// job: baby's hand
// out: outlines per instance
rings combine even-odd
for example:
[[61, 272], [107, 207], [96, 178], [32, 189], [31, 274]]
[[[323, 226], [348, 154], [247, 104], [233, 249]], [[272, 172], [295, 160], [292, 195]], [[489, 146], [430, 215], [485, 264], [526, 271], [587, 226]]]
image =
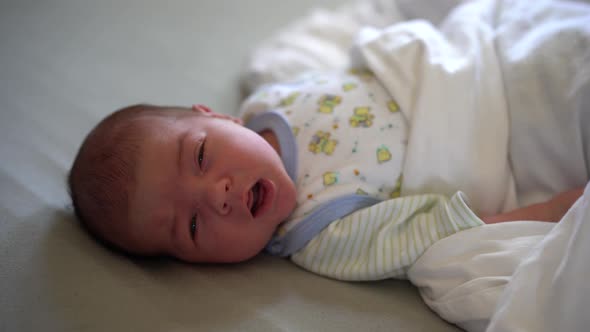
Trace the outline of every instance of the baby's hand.
[[579, 188], [558, 194], [548, 201], [521, 208], [508, 212], [496, 215], [482, 217], [482, 220], [487, 224], [513, 221], [526, 220], [539, 221], [556, 222], [560, 221], [565, 214], [582, 194], [583, 194], [584, 188]]

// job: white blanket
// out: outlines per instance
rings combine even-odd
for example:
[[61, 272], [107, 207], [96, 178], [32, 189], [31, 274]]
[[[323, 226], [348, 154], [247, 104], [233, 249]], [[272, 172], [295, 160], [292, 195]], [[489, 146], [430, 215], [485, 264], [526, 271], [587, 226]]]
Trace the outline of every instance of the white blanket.
[[488, 225], [455, 234], [436, 243], [415, 263], [408, 273], [409, 279], [418, 287], [425, 302], [443, 318], [469, 331], [510, 332], [527, 331], [543, 332], [566, 331], [587, 331], [590, 324], [588, 309], [590, 305], [590, 287], [587, 279], [590, 274], [590, 260], [586, 257], [590, 251], [590, 183], [582, 196], [558, 224], [525, 221]]
[[[416, 1], [413, 13], [409, 1], [364, 1], [334, 12], [318, 12], [288, 28], [256, 51], [245, 75], [249, 87], [275, 80], [284, 79], [304, 69], [327, 69], [352, 65], [369, 67], [398, 101], [410, 125], [410, 134], [404, 170], [404, 193], [435, 192], [449, 194], [457, 190], [466, 192], [475, 211], [483, 214], [500, 212], [547, 199], [559, 192], [587, 185], [590, 172], [590, 5], [584, 2], [509, 0], [481, 0], [464, 2], [447, 13], [453, 1], [438, 2]], [[577, 331], [588, 322], [587, 310], [590, 294], [585, 280], [590, 268], [583, 258], [590, 244], [590, 193], [588, 187], [583, 197], [556, 228], [544, 223], [520, 222], [488, 226], [451, 236], [428, 250], [410, 272], [409, 279], [419, 287], [427, 304], [444, 318], [469, 330], [484, 331], [491, 319], [491, 331], [544, 331]], [[427, 20], [400, 21], [420, 16], [424, 14]], [[373, 15], [376, 27], [361, 27], [370, 23]], [[386, 10], [375, 9], [386, 4]]]
[[588, 136], [588, 128], [579, 120], [584, 114], [582, 100], [589, 93], [590, 37], [590, 9], [587, 5], [549, 1], [483, 1], [466, 2], [453, 10], [438, 28], [425, 21], [413, 21], [393, 25], [384, 29], [366, 29], [361, 31], [353, 58], [372, 69], [397, 100], [410, 123], [410, 136], [404, 171], [404, 194], [431, 192], [450, 194], [460, 189], [467, 193], [476, 211], [486, 214], [509, 210], [521, 205], [547, 199], [558, 192], [585, 184], [588, 178], [590, 148], [584, 142], [584, 135]]
[[491, 213], [514, 207], [515, 188], [508, 160], [509, 139], [508, 113], [499, 60], [494, 44], [494, 31], [489, 24], [489, 8], [480, 8], [478, 3], [472, 3], [455, 10], [439, 30], [425, 21], [411, 21], [394, 25], [384, 29], [365, 29], [361, 32], [355, 53], [358, 64], [368, 66], [381, 80], [397, 101], [409, 122], [410, 128], [404, 170], [403, 195], [433, 192], [450, 195], [458, 190], [465, 191], [476, 211]]

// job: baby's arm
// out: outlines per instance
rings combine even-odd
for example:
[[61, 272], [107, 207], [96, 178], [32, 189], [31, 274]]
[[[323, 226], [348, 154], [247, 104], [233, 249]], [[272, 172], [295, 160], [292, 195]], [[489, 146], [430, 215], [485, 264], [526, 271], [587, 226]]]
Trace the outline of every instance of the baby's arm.
[[583, 194], [584, 187], [560, 193], [548, 201], [531, 205], [501, 214], [481, 217], [483, 221], [488, 224], [521, 220], [546, 221], [553, 222], [558, 222], [581, 195]]
[[462, 193], [457, 193], [449, 198], [442, 195], [429, 194], [410, 196], [386, 200], [372, 206], [359, 210], [331, 223], [327, 228], [317, 235], [302, 249], [291, 256], [294, 263], [308, 270], [321, 275], [342, 280], [377, 280], [391, 278], [405, 278], [407, 270], [434, 242], [458, 232], [483, 225], [483, 221], [473, 213], [465, 201]]

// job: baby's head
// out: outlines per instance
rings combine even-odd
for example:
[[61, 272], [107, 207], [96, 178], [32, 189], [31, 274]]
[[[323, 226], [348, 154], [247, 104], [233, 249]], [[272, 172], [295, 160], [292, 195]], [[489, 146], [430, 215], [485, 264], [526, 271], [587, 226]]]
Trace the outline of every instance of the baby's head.
[[86, 137], [74, 161], [68, 180], [75, 212], [80, 220], [92, 234], [107, 244], [132, 254], [147, 255], [168, 255], [190, 262], [238, 262], [252, 257], [262, 250], [278, 226], [291, 212], [295, 205], [295, 188], [284, 167], [277, 151], [260, 135], [242, 126], [237, 118], [215, 113], [203, 106], [189, 108], [136, 105], [119, 110], [103, 119]]

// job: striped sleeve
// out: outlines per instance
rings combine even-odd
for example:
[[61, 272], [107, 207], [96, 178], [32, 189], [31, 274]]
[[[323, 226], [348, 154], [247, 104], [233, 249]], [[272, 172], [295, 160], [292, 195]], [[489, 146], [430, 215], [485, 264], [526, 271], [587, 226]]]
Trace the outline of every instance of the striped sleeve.
[[388, 200], [358, 211], [333, 222], [302, 249], [290, 257], [292, 261], [304, 268], [318, 274], [341, 280], [376, 280], [390, 278], [405, 278], [406, 272], [428, 247], [437, 241], [459, 231], [482, 225], [483, 221], [470, 209], [462, 192], [457, 192], [450, 199], [446, 196], [432, 194], [409, 196]]

